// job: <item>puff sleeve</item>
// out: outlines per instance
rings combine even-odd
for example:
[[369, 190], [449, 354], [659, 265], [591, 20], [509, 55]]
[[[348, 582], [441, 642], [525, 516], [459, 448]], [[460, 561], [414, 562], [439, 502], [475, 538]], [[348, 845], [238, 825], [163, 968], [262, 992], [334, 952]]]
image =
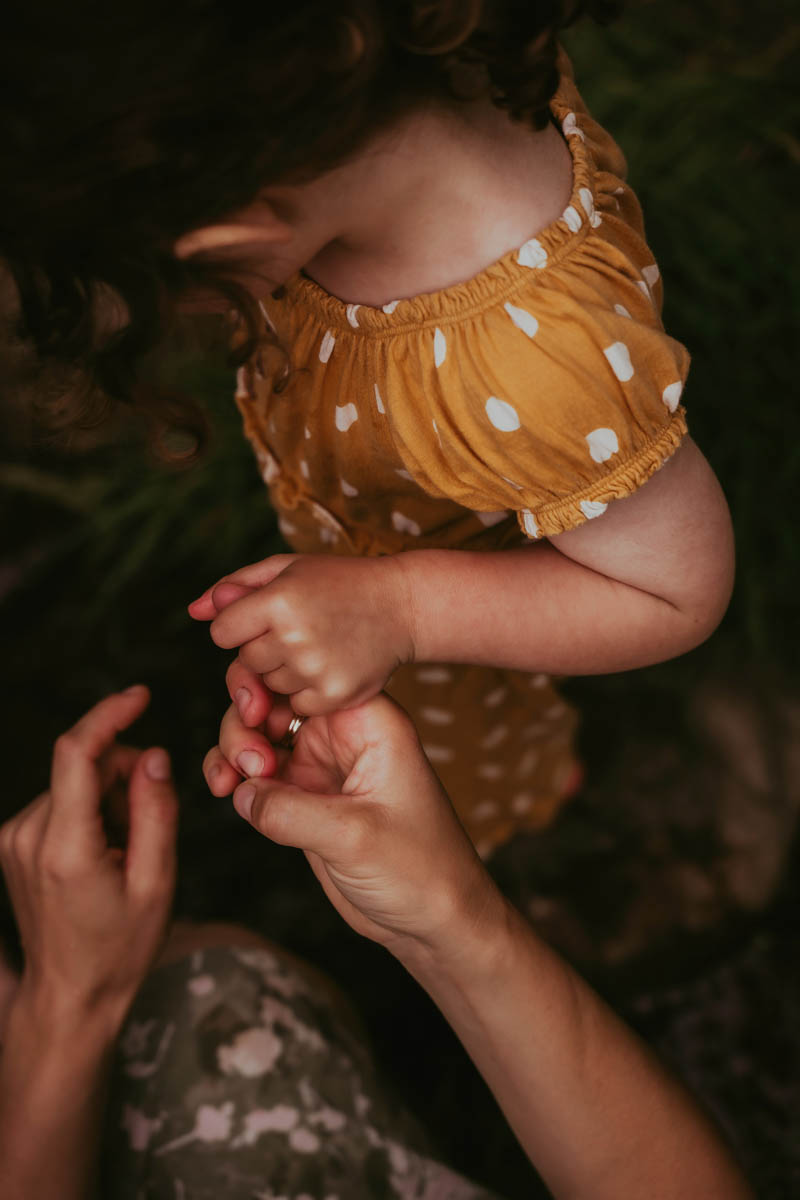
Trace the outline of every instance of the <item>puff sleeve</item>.
[[[586, 239], [576, 253], [510, 288], [467, 320], [428, 322], [416, 333], [416, 342], [388, 364], [388, 379], [405, 394], [404, 404], [391, 405], [395, 445], [408, 471], [425, 491], [480, 512], [515, 511], [521, 528], [531, 538], [557, 535], [601, 515], [611, 501], [632, 494], [674, 453], [688, 429], [680, 400], [689, 365], [688, 351], [662, 330], [654, 287], [659, 276], [655, 264], [636, 270], [627, 256], [595, 239]], [[530, 243], [518, 254], [531, 256]]]

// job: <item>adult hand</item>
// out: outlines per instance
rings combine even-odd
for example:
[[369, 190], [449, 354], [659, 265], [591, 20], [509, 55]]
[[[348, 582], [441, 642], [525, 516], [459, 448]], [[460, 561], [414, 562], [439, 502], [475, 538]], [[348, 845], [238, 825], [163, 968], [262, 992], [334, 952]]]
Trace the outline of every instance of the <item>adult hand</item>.
[[260, 675], [270, 690], [290, 696], [296, 713], [321, 714], [361, 703], [379, 692], [397, 666], [414, 658], [410, 600], [403, 571], [392, 556], [365, 559], [315, 555], [276, 555], [228, 575], [188, 606], [192, 618], [211, 621], [210, 633], [217, 646], [238, 650], [238, 662], [249, 672]]
[[[149, 700], [148, 689], [138, 686], [105, 698], [54, 744], [50, 789], [0, 828], [0, 860], [18, 922], [26, 958], [22, 988], [46, 1004], [48, 1012], [102, 1009], [115, 1019], [123, 1015], [162, 944], [174, 890], [177, 805], [166, 751], [157, 748], [141, 751], [115, 744], [115, 735], [141, 715]], [[126, 786], [128, 832], [125, 851], [108, 845], [102, 810], [104, 794]]]
[[203, 767], [215, 790], [230, 791], [239, 777], [231, 766], [246, 748], [275, 756], [276, 772], [273, 778], [251, 778], [235, 787], [235, 808], [261, 833], [277, 843], [303, 849], [329, 900], [355, 931], [386, 946], [400, 957], [413, 945], [448, 956], [465, 949], [463, 933], [496, 918], [504, 903], [479, 859], [422, 750], [415, 729], [406, 714], [384, 694], [360, 706], [308, 719], [300, 730], [292, 753], [276, 747], [293, 713], [284, 702], [275, 706], [259, 730], [245, 726], [235, 705], [223, 718], [219, 744], [209, 754]]

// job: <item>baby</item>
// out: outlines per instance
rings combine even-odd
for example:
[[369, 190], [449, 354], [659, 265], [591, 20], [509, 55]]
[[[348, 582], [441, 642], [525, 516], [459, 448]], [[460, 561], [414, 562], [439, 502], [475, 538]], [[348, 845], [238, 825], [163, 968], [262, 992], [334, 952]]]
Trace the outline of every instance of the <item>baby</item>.
[[[553, 688], [551, 676], [622, 671], [684, 653], [714, 631], [733, 585], [733, 548], [727, 506], [707, 462], [688, 436], [681, 398], [690, 360], [660, 324], [661, 283], [619, 149], [585, 110], [557, 37], [577, 6], [482, 2], [302, 3], [245, 22], [228, 3], [170, 5], [124, 3], [102, 30], [90, 25], [87, 8], [44, 23], [22, 14], [2, 53], [18, 101], [6, 141], [15, 155], [0, 228], [14, 230], [0, 245], [17, 281], [26, 327], [43, 352], [81, 363], [107, 391], [154, 403], [135, 382], [133, 366], [171, 305], [220, 295], [241, 313], [238, 404], [286, 538], [294, 551], [236, 571], [191, 606], [220, 646], [239, 651], [227, 679], [242, 731], [234, 755], [208, 780], [215, 794], [227, 793], [242, 776], [270, 774], [275, 757], [261, 729], [273, 691], [289, 695], [298, 714], [318, 714], [361, 703], [384, 687], [409, 710], [478, 850], [485, 856], [516, 829], [544, 826], [581, 782], [572, 746], [576, 716]], [[125, 327], [103, 339], [90, 319], [109, 288], [125, 302]], [[25, 74], [35, 49], [41, 70]]]

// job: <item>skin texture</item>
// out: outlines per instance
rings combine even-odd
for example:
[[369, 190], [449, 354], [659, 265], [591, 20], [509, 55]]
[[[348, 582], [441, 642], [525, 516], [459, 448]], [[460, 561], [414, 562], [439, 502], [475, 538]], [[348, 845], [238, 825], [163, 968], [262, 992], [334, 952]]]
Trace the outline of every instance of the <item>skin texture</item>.
[[[502, 897], [477, 856], [426, 759], [409, 719], [383, 694], [358, 707], [313, 717], [301, 727], [293, 752], [277, 751], [277, 777], [246, 780], [233, 795], [237, 811], [267, 838], [302, 849], [331, 903], [354, 930], [386, 947], [410, 971], [440, 1007], [492, 1090], [522, 1145], [556, 1197], [619, 1200], [647, 1195], [666, 1200], [702, 1195], [710, 1200], [741, 1200], [752, 1195], [720, 1139], [687, 1095], [571, 969], [560, 960]], [[292, 711], [283, 703], [274, 705], [264, 726], [264, 734], [275, 743], [286, 729]], [[238, 714], [233, 709], [229, 733], [235, 735]]]
[[[388, 948], [430, 993], [470, 1052], [530, 1157], [557, 1198], [674, 1200], [693, 1194], [712, 1200], [743, 1200], [750, 1192], [718, 1137], [687, 1096], [618, 1020], [503, 899], [478, 858], [427, 761], [408, 717], [383, 694], [362, 705], [314, 717], [302, 726], [292, 753], [278, 746], [293, 713], [284, 701], [272, 705], [262, 732], [272, 745], [276, 778], [244, 781], [235, 792], [236, 809], [265, 837], [303, 850], [330, 902], [354, 930]], [[90, 1193], [110, 1055], [128, 1004], [162, 943], [173, 888], [176, 804], [164, 751], [139, 752], [114, 745], [114, 737], [148, 702], [145, 688], [106, 698], [56, 744], [51, 789], [0, 829], [0, 856], [25, 943], [26, 970], [12, 1007], [0, 1068], [0, 1191], [7, 1200], [87, 1200]], [[125, 852], [108, 847], [98, 813], [105, 789], [120, 779], [127, 782], [128, 839]], [[183, 930], [172, 950], [185, 953], [200, 944], [248, 942], [240, 929]]]
[[[215, 795], [229, 794], [242, 774], [269, 774], [275, 762], [267, 743], [255, 728], [268, 712], [270, 689], [289, 695], [295, 712], [314, 715], [361, 702], [380, 691], [397, 665], [406, 662], [465, 662], [560, 674], [590, 674], [629, 670], [689, 651], [712, 634], [727, 607], [733, 582], [733, 538], [727, 506], [714, 474], [693, 442], [688, 439], [663, 468], [631, 497], [611, 504], [605, 515], [551, 541], [507, 551], [483, 553], [425, 550], [372, 559], [279, 555], [240, 569], [209, 589], [188, 608], [192, 618], [208, 621], [215, 644], [239, 651], [227, 674], [228, 690], [248, 731], [224, 740], [228, 754], [209, 763], [217, 772], [207, 781]], [[253, 772], [236, 765], [240, 754], [249, 750], [262, 756], [262, 769]]]
[[[164, 939], [174, 886], [177, 805], [165, 751], [154, 748], [144, 752], [115, 744], [115, 735], [139, 716], [148, 702], [148, 689], [140, 687], [104, 699], [55, 744], [50, 789], [0, 828], [0, 859], [22, 938], [27, 963], [8, 1016], [0, 1065], [0, 1192], [6, 1200], [76, 1200], [90, 1193], [111, 1051], [129, 1006]], [[125, 852], [108, 846], [100, 812], [104, 794], [121, 782], [126, 788], [128, 834]]]
[[[239, 664], [229, 674], [230, 693], [251, 728], [266, 716], [268, 685], [291, 698], [296, 711], [313, 715], [358, 703], [379, 692], [399, 662], [464, 662], [561, 674], [608, 673], [646, 665], [686, 652], [710, 635], [727, 607], [733, 576], [733, 542], [728, 510], [716, 479], [696, 445], [688, 438], [669, 462], [632, 497], [613, 503], [601, 518], [527, 550], [476, 555], [458, 551], [422, 551], [393, 556], [394, 574], [383, 560], [279, 556], [231, 573], [189, 607], [192, 617], [210, 622], [217, 645], [238, 650]], [[257, 294], [266, 294], [301, 268], [329, 292], [345, 301], [373, 306], [464, 282], [561, 216], [572, 187], [572, 161], [564, 140], [553, 125], [536, 134], [502, 114], [485, 98], [465, 106], [421, 109], [374, 139], [342, 166], [302, 185], [265, 187], [255, 203], [223, 222], [194, 231], [176, 245], [176, 254], [222, 256]], [[267, 772], [272, 761], [267, 745], [251, 737]], [[235, 786], [234, 773], [217, 777], [215, 794]], [[260, 590], [249, 599], [243, 588]]]

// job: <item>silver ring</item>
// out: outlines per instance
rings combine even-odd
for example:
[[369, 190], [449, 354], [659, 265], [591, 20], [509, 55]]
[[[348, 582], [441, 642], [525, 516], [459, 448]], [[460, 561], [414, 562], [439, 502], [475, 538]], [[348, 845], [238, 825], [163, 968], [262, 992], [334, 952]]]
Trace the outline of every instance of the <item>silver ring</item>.
[[278, 745], [291, 751], [294, 747], [298, 733], [303, 724], [307, 719], [307, 715], [294, 714], [283, 736], [279, 741]]

